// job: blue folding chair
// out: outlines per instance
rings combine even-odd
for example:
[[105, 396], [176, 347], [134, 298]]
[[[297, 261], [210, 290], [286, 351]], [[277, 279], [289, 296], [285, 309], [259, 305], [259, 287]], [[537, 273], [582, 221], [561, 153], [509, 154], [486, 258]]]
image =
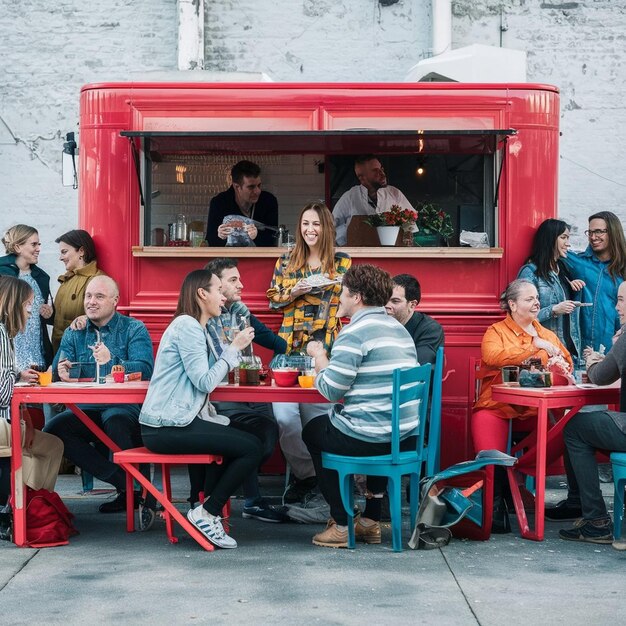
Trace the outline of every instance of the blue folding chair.
[[610, 456], [613, 471], [614, 489], [614, 539], [617, 540], [621, 539], [622, 531], [622, 526], [624, 514], [624, 490], [626, 483], [626, 453], [622, 452], [613, 452]]
[[438, 348], [432, 376], [431, 397], [428, 421], [428, 442], [426, 445], [426, 475], [431, 476], [439, 472], [440, 468], [440, 449], [441, 427], [442, 393], [442, 385], [444, 361], [444, 348], [442, 346]]
[[[393, 375], [391, 428], [391, 453], [386, 455], [359, 457], [341, 455], [322, 452], [322, 464], [324, 468], [338, 471], [341, 499], [348, 518], [348, 548], [355, 548], [354, 517], [354, 474], [360, 474], [389, 477], [388, 488], [392, 528], [392, 545], [394, 552], [402, 551], [401, 488], [402, 476], [410, 474], [410, 497], [411, 529], [414, 525], [419, 504], [419, 482], [422, 465], [426, 460], [427, 450], [424, 445], [424, 437], [426, 422], [432, 365], [428, 364], [406, 369], [395, 369]], [[400, 408], [409, 406], [416, 412], [419, 421], [417, 429], [414, 433], [417, 439], [416, 449], [409, 451], [400, 451], [400, 433], [399, 428]]]

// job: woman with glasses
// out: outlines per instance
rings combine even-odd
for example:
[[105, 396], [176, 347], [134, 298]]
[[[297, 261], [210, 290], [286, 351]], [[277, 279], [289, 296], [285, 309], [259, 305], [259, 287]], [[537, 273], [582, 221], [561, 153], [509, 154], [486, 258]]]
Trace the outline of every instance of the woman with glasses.
[[586, 250], [580, 253], [568, 253], [564, 261], [571, 274], [583, 280], [585, 284], [582, 293], [582, 301], [594, 305], [582, 308], [580, 315], [581, 343], [583, 350], [589, 346], [595, 351], [601, 351], [601, 345], [608, 351], [612, 344], [612, 337], [620, 327], [619, 320], [615, 310], [618, 288], [626, 277], [626, 241], [621, 221], [613, 212], [602, 211], [589, 216], [589, 228], [585, 232], [589, 240], [589, 244]]
[[575, 363], [582, 358], [579, 320], [580, 292], [584, 286], [584, 282], [580, 280], [573, 280], [563, 262], [570, 246], [570, 229], [568, 224], [559, 219], [547, 219], [540, 225], [534, 237], [531, 254], [528, 261], [520, 270], [517, 278], [529, 280], [534, 284], [539, 294], [540, 308], [537, 319], [542, 326], [554, 332], [569, 351]]

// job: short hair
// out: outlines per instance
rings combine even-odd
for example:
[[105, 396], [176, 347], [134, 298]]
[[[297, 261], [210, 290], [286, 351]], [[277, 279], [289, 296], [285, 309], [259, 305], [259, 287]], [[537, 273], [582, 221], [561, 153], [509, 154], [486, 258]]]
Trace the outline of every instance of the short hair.
[[594, 219], [603, 219], [607, 225], [609, 258], [607, 269], [610, 275], [614, 280], [618, 277], [626, 280], [626, 241], [621, 221], [615, 214], [609, 211], [601, 211], [594, 214], [589, 217], [589, 222]]
[[513, 300], [513, 301], [517, 300], [523, 288], [529, 285], [536, 288], [534, 284], [530, 280], [524, 279], [514, 279], [507, 287], [500, 297], [500, 308], [505, 311], [510, 313], [511, 311], [509, 301]]
[[213, 259], [205, 265], [204, 269], [216, 275], [221, 279], [222, 274], [224, 270], [238, 267], [238, 260], [234, 258], [224, 257], [219, 257]]
[[392, 278], [386, 271], [379, 267], [368, 264], [360, 264], [358, 265], [353, 265], [345, 274], [342, 281], [343, 287], [348, 289], [352, 295], [360, 294], [364, 306], [373, 306], [384, 307], [392, 296], [393, 286]]
[[105, 274], [100, 274], [93, 276], [87, 283], [86, 290], [92, 282], [98, 280], [103, 280], [108, 286], [112, 288], [114, 297], [119, 297], [120, 293], [119, 291], [119, 287], [116, 281], [111, 277]]
[[2, 238], [2, 242], [5, 247], [6, 254], [16, 254], [16, 246], [22, 245], [32, 236], [39, 233], [34, 227], [23, 224], [18, 224], [8, 229]]
[[421, 287], [419, 281], [413, 276], [409, 274], [401, 274], [392, 278], [394, 285], [403, 287], [405, 291], [405, 297], [407, 301], [415, 301], [419, 304], [421, 297]]
[[90, 263], [96, 259], [95, 245], [91, 236], [86, 230], [76, 229], [67, 232], [58, 237], [54, 242], [58, 244], [63, 242], [71, 246], [78, 251], [82, 247], [84, 251], [84, 260], [86, 264]]
[[211, 278], [214, 274], [205, 269], [199, 269], [191, 272], [186, 276], [182, 284], [174, 317], [175, 318], [181, 315], [188, 315], [199, 321], [202, 313], [197, 298], [197, 290], [201, 288], [209, 290]]
[[247, 160], [242, 160], [234, 165], [231, 170], [231, 181], [239, 185], [242, 184], [244, 177], [256, 178], [260, 176], [261, 169], [257, 164]]
[[359, 155], [356, 157], [354, 162], [355, 166], [358, 165], [362, 165], [372, 160], [379, 160], [378, 156], [374, 155], [376, 154], [365, 154]]
[[33, 290], [27, 282], [12, 276], [1, 275], [0, 278], [0, 322], [4, 324], [8, 335], [11, 340], [20, 332], [24, 330], [27, 320], [24, 310], [23, 305], [33, 294]]

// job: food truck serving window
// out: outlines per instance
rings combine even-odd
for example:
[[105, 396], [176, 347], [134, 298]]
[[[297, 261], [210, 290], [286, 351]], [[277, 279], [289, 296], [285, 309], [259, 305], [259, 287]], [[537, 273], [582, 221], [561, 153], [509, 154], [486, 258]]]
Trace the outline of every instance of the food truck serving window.
[[230, 168], [240, 160], [253, 161], [260, 166], [263, 189], [272, 193], [278, 199], [279, 221], [293, 232], [301, 207], [312, 200], [323, 199], [331, 209], [344, 192], [358, 183], [354, 173], [354, 160], [360, 154], [375, 154], [385, 169], [389, 184], [401, 190], [414, 207], [425, 201], [434, 204], [451, 215], [454, 231], [448, 245], [459, 246], [459, 231], [468, 230], [487, 233], [491, 246], [495, 246], [497, 190], [504, 159], [506, 139], [517, 131], [510, 129], [488, 130], [397, 130], [353, 129], [344, 131], [215, 132], [122, 131], [122, 135], [129, 139], [133, 150], [143, 205], [143, 245], [163, 245], [178, 215], [183, 215], [188, 231], [205, 235], [209, 203], [212, 197], [230, 187]]

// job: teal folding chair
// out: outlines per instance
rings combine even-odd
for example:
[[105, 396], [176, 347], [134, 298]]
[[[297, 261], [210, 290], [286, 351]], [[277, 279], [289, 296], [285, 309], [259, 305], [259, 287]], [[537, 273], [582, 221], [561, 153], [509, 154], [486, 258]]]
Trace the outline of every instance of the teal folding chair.
[[[338, 475], [342, 502], [348, 517], [348, 548], [355, 548], [354, 517], [354, 474], [361, 474], [388, 477], [388, 490], [390, 501], [392, 532], [392, 546], [394, 551], [398, 552], [402, 551], [401, 488], [402, 476], [410, 474], [410, 498], [411, 528], [414, 528], [419, 502], [419, 482], [422, 465], [426, 460], [427, 450], [424, 445], [424, 436], [426, 423], [432, 364], [410, 368], [393, 370], [391, 429], [391, 454], [361, 457], [339, 455], [322, 452], [322, 464], [324, 468], [337, 471]], [[416, 413], [419, 420], [417, 430], [413, 433], [417, 439], [416, 449], [408, 451], [400, 451], [400, 433], [399, 428], [400, 410], [407, 407]]]
[[440, 471], [440, 449], [441, 427], [442, 393], [442, 386], [444, 362], [444, 349], [442, 345], [437, 351], [432, 377], [431, 393], [431, 397], [428, 420], [428, 441], [426, 445], [426, 476], [432, 476]]
[[613, 471], [614, 489], [614, 540], [620, 540], [622, 535], [622, 528], [624, 513], [624, 490], [626, 483], [626, 453], [622, 452], [612, 452], [610, 456]]

